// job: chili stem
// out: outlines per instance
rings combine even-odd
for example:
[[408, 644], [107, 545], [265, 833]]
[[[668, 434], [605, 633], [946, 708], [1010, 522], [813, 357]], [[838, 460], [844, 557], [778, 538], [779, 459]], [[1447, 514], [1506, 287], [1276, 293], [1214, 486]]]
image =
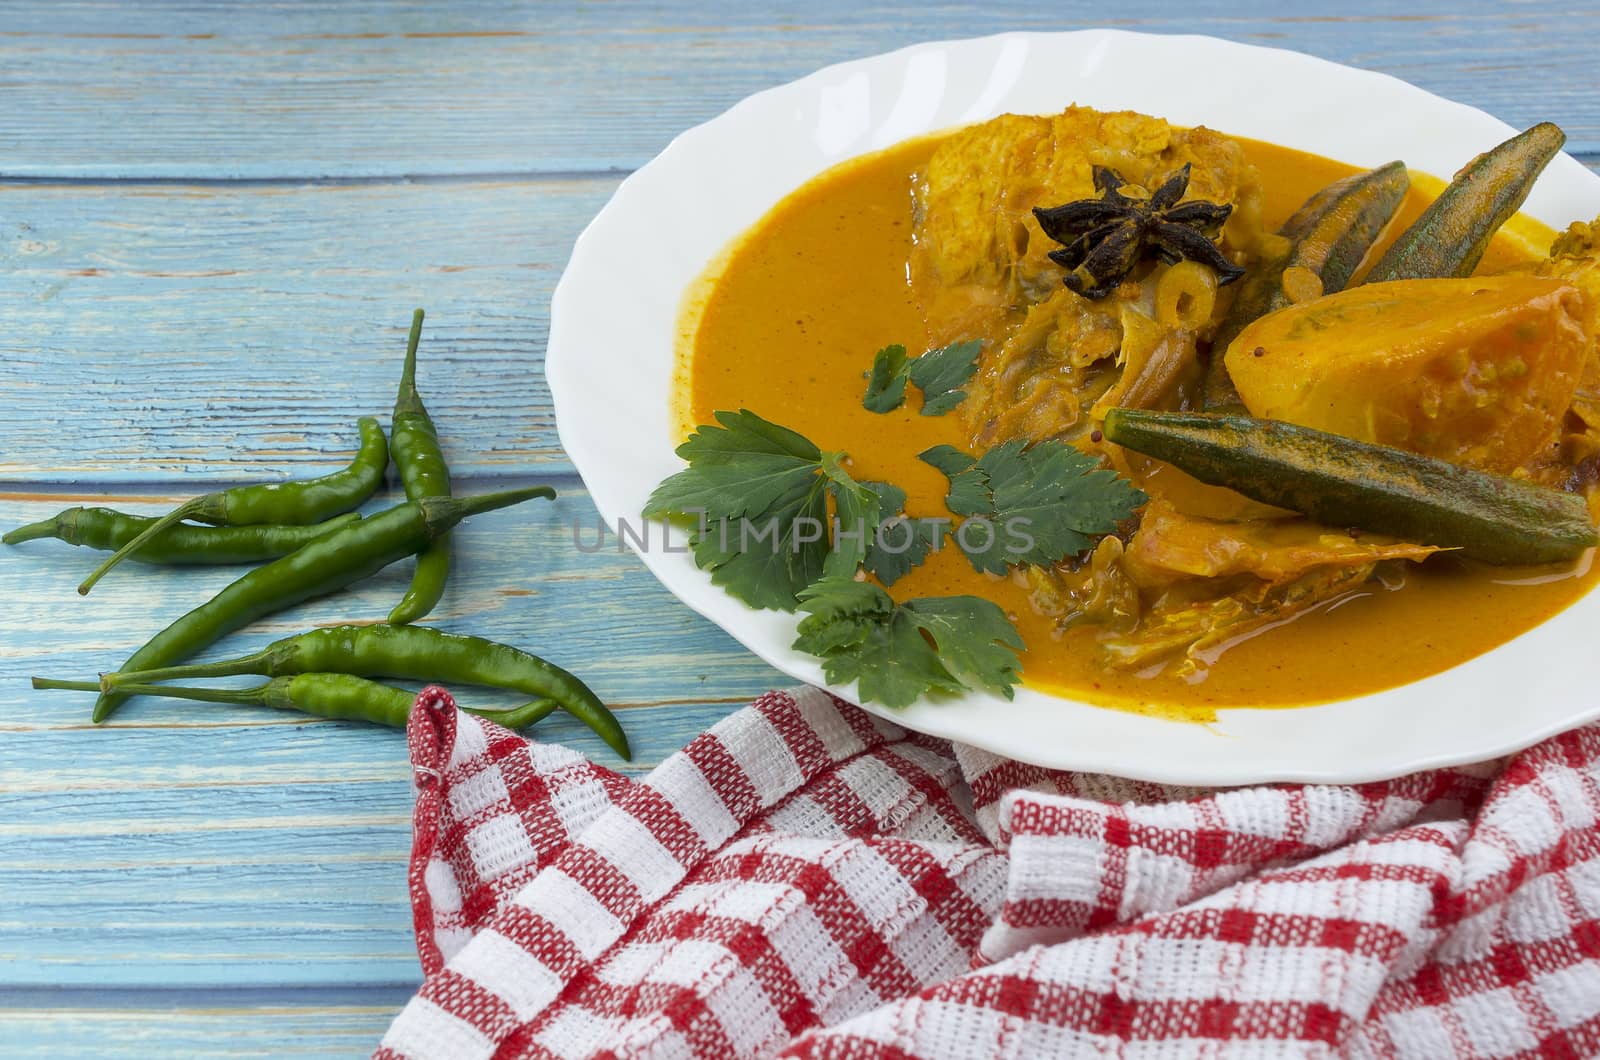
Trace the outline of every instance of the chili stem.
[[[296, 695], [293, 702], [269, 702], [268, 690], [283, 687], [274, 680], [251, 688], [236, 689], [128, 683], [117, 685], [118, 689], [130, 695], [142, 695], [235, 705], [268, 706], [299, 710], [305, 713], [318, 714], [315, 704], [302, 703]], [[511, 708], [489, 709], [460, 706], [462, 710], [494, 722], [515, 732], [532, 725], [560, 709], [560, 704], [552, 698], [540, 698]], [[103, 689], [99, 682], [69, 681], [33, 677], [32, 687], [39, 690], [58, 690], [99, 692]], [[380, 718], [366, 717], [358, 719], [346, 717], [339, 720], [382, 721]], [[388, 724], [404, 727], [402, 720], [398, 718]]]
[[208, 495], [182, 504], [157, 520], [106, 559], [79, 585], [77, 590], [80, 595], [87, 595], [96, 583], [123, 560], [133, 554], [155, 535], [202, 509], [212, 498]]
[[[142, 694], [230, 704], [258, 704], [262, 702], [261, 692], [265, 686], [243, 689], [217, 689], [159, 685], [141, 685], [119, 686], [131, 694]], [[43, 690], [62, 690], [100, 692], [100, 684], [96, 682], [63, 681], [36, 677], [31, 680], [33, 688]]]
[[523, 503], [528, 500], [539, 498], [552, 499], [557, 495], [552, 487], [541, 485], [466, 497], [438, 498], [423, 498], [415, 502], [421, 509], [425, 519], [430, 525], [441, 524], [449, 526], [473, 516]]
[[107, 692], [133, 684], [150, 684], [173, 680], [222, 677], [264, 673], [263, 665], [268, 661], [268, 652], [262, 651], [240, 658], [138, 671], [112, 672], [101, 675], [100, 689]]

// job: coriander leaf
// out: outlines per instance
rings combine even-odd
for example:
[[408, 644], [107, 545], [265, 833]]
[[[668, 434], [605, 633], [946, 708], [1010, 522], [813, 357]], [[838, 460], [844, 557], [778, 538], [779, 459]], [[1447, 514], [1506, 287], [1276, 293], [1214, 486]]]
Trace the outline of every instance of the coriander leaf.
[[956, 475], [967, 470], [976, 463], [976, 458], [950, 445], [937, 445], [919, 454], [919, 458], [952, 478]]
[[930, 525], [934, 520], [910, 519], [904, 515], [905, 491], [889, 483], [873, 481], [855, 482], [842, 468], [832, 467], [827, 470], [836, 508], [833, 548], [824, 567], [824, 575], [850, 576], [862, 565], [887, 587], [925, 561], [928, 553], [937, 547], [943, 532]]
[[700, 460], [660, 484], [649, 499], [643, 513], [647, 518], [674, 514], [695, 515], [704, 512], [711, 518], [736, 518], [759, 515], [809, 487], [817, 474], [818, 462], [754, 453], [742, 459]]
[[793, 610], [797, 592], [819, 576], [828, 553], [828, 489], [822, 470], [825, 463], [837, 463], [839, 454], [825, 454], [803, 436], [746, 410], [715, 413], [718, 426], [702, 425], [676, 450], [690, 465], [656, 488], [643, 510], [646, 517], [670, 517], [697, 522], [689, 541], [698, 566], [710, 572], [714, 583], [754, 607]]
[[[964, 687], [940, 661], [939, 656], [907, 614], [890, 603], [890, 608], [832, 620], [822, 631], [833, 637], [833, 646], [817, 652], [809, 644], [828, 644], [817, 631], [808, 638], [803, 630], [794, 647], [820, 655], [828, 683], [838, 685], [857, 682], [860, 697], [900, 709], [929, 692], [949, 694], [960, 692]], [[822, 587], [833, 579], [823, 579]]]
[[[833, 547], [824, 566], [824, 574], [850, 577], [863, 562], [882, 519], [884, 498], [877, 488], [880, 484], [868, 482], [857, 482], [835, 463], [825, 468], [829, 488], [835, 500], [836, 520]], [[901, 495], [899, 503], [903, 503], [903, 491], [894, 490]]]
[[[730, 594], [755, 607], [794, 610], [800, 591], [825, 573], [849, 577], [864, 565], [888, 584], [921, 561], [938, 539], [924, 531], [901, 550], [882, 544], [878, 531], [885, 518], [899, 516], [905, 501], [904, 491], [886, 483], [855, 481], [843, 467], [844, 453], [824, 452], [800, 434], [743, 410], [716, 413], [717, 425], [702, 425], [676, 450], [690, 465], [661, 483], [648, 500], [643, 514], [695, 523], [688, 539], [697, 564]], [[830, 538], [830, 498], [840, 533]]]
[[1110, 469], [1101, 468], [1097, 459], [1061, 441], [1045, 441], [1021, 450], [1013, 459], [978, 460], [988, 476], [997, 516], [1002, 519], [1026, 518], [1038, 545], [1020, 562], [1053, 563], [1092, 547], [1099, 538], [1114, 531], [1119, 523], [1131, 517], [1148, 497]]
[[907, 379], [907, 357], [905, 347], [899, 343], [882, 348], [875, 354], [873, 366], [863, 404], [868, 411], [881, 414], [892, 411], [903, 404]]
[[928, 694], [954, 694], [969, 688], [987, 688], [1009, 696], [1018, 678], [1017, 652], [1023, 645], [998, 606], [974, 597], [922, 598], [898, 606], [877, 586], [844, 578], [825, 578], [802, 592], [800, 608], [810, 613], [801, 621], [794, 647], [821, 657], [828, 682], [838, 684], [857, 682], [860, 697], [899, 709]]
[[897, 610], [887, 624], [875, 627], [869, 634], [860, 652], [853, 656], [834, 655], [824, 659], [824, 668], [830, 682], [857, 680], [859, 694], [866, 700], [880, 702], [892, 708], [903, 708], [925, 694], [958, 694], [965, 687], [942, 663], [939, 656], [906, 612]]
[[700, 426], [675, 452], [686, 461], [705, 456], [724, 455], [743, 456], [753, 452], [760, 452], [812, 460], [820, 459], [821, 453], [817, 446], [799, 433], [767, 420], [748, 410], [714, 412], [714, 417], [722, 427]]
[[861, 643], [872, 628], [887, 620], [895, 608], [893, 600], [878, 586], [848, 577], [832, 576], [821, 579], [800, 593], [800, 608], [809, 613], [797, 625], [799, 636], [794, 644], [795, 649], [819, 656]]
[[973, 516], [988, 512], [993, 505], [986, 476], [976, 468], [977, 459], [949, 445], [939, 445], [920, 453], [919, 458], [942, 472], [951, 481], [945, 504], [956, 515]]
[[[928, 552], [937, 550], [944, 531], [938, 524], [948, 520], [912, 519], [906, 515], [906, 491], [888, 482], [862, 482], [858, 486], [878, 495], [874, 517], [851, 522], [845, 521], [845, 503], [838, 504], [838, 535], [834, 542], [834, 549], [842, 549], [842, 541], [863, 529], [866, 548], [859, 561], [869, 573], [888, 586], [902, 579], [912, 567], [920, 567], [928, 557]], [[855, 573], [852, 566], [848, 572], [835, 571], [829, 573]]]
[[767, 421], [747, 410], [736, 412], [719, 411], [715, 415], [722, 427], [702, 425], [675, 451], [691, 466], [662, 482], [651, 495], [642, 513], [648, 518], [674, 514], [708, 513], [713, 518], [734, 518], [761, 513], [804, 486], [815, 476], [821, 454], [816, 446], [797, 433]]
[[943, 415], [958, 406], [967, 396], [960, 388], [976, 373], [981, 341], [971, 340], [927, 351], [915, 358], [907, 358], [905, 346], [897, 344], [885, 347], [875, 354], [863, 405], [869, 411], [882, 414], [898, 409], [904, 402], [907, 381], [916, 386], [923, 394], [921, 414], [927, 416]]
[[887, 587], [892, 585], [911, 570], [924, 562], [930, 552], [937, 551], [950, 521], [921, 518], [913, 518], [900, 514], [881, 523], [875, 539], [870, 542], [863, 564], [866, 570], [877, 578]]
[[797, 592], [820, 576], [828, 553], [826, 492], [822, 479], [813, 473], [805, 487], [784, 498], [765, 512], [736, 516], [712, 514], [689, 537], [696, 564], [710, 572], [713, 582], [751, 606], [764, 609], [794, 610]]
[[928, 351], [908, 363], [907, 372], [910, 382], [923, 392], [922, 416], [942, 415], [958, 406], [966, 397], [965, 391], [960, 389], [977, 372], [977, 357], [981, 347], [981, 340], [971, 340]]
[[1084, 551], [1134, 513], [1148, 498], [1113, 471], [1099, 468], [1098, 460], [1061, 441], [1047, 440], [1029, 445], [1021, 441], [1003, 442], [962, 469], [958, 451], [923, 453], [923, 459], [944, 471], [951, 482], [946, 504], [953, 512], [987, 524], [981, 531], [966, 534], [966, 522], [954, 536], [976, 570], [1003, 575], [1012, 565], [1051, 565]]
[[1019, 679], [1017, 653], [1023, 650], [1023, 641], [1001, 608], [990, 601], [972, 596], [953, 596], [912, 600], [901, 606], [919, 628], [932, 638], [947, 669], [969, 686], [986, 687], [1010, 699], [1013, 695], [1012, 687]]

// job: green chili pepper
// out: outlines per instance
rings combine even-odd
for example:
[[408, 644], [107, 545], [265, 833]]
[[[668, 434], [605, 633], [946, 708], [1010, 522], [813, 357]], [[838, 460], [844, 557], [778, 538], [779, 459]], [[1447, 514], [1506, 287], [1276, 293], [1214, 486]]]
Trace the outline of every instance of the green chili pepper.
[[[404, 729], [416, 696], [411, 692], [343, 673], [309, 673], [277, 678], [261, 685], [245, 689], [197, 688], [161, 685], [125, 685], [129, 693], [223, 703], [256, 705], [281, 709], [290, 709], [328, 719], [369, 722]], [[513, 730], [525, 728], [558, 709], [553, 701], [540, 699], [506, 710], [463, 709]], [[35, 677], [32, 683], [35, 689], [52, 690], [99, 691], [99, 683], [49, 680]]]
[[[391, 420], [391, 451], [408, 499], [414, 501], [424, 497], [449, 497], [451, 493], [450, 475], [441, 450], [436, 429], [415, 387], [416, 353], [425, 311], [418, 307], [414, 312], [403, 371]], [[451, 563], [450, 536], [445, 534], [419, 554], [409, 590], [387, 619], [391, 624], [404, 625], [426, 616], [441, 599], [449, 576]]]
[[347, 468], [315, 479], [236, 487], [196, 497], [167, 513], [116, 551], [78, 587], [79, 594], [86, 594], [105, 574], [163, 530], [184, 519], [223, 525], [281, 524], [300, 525], [314, 524], [359, 507], [381, 485], [388, 460], [388, 444], [377, 420], [367, 416], [359, 421], [362, 444]]
[[[369, 576], [405, 556], [414, 555], [464, 518], [538, 498], [554, 497], [551, 487], [537, 486], [460, 499], [427, 498], [403, 504], [326, 535], [288, 555], [249, 572], [203, 604], [171, 623], [131, 656], [122, 670], [148, 669], [176, 664], [244, 625], [308, 599], [325, 595]], [[93, 721], [104, 722], [129, 695], [125, 692], [102, 693], [94, 706]]]
[[104, 675], [101, 686], [107, 691], [126, 689], [130, 685], [172, 680], [242, 675], [276, 677], [311, 672], [333, 672], [421, 681], [449, 686], [463, 684], [502, 688], [554, 700], [563, 709], [585, 723], [625, 760], [632, 760], [627, 740], [619, 721], [579, 678], [547, 661], [510, 646], [475, 637], [449, 633], [428, 627], [377, 625], [328, 627], [281, 639], [252, 654], [231, 660]]
[[[257, 525], [245, 526], [198, 526], [178, 523], [158, 532], [130, 558], [149, 564], [170, 565], [217, 565], [261, 562], [284, 556], [323, 535], [360, 520], [359, 516], [351, 512], [310, 526]], [[47, 519], [16, 528], [0, 538], [0, 542], [9, 545], [42, 538], [55, 538], [73, 545], [102, 550], [118, 550], [158, 521], [154, 518], [132, 515], [107, 508], [70, 507]]]

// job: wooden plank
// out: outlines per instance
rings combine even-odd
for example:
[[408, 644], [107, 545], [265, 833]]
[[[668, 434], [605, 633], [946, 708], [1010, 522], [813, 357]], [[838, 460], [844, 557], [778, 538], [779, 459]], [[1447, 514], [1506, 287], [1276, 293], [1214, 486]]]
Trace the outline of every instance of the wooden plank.
[[0, 185], [0, 216], [10, 237], [0, 278], [0, 397], [8, 411], [0, 425], [0, 482], [71, 482], [201, 481], [319, 473], [348, 457], [357, 415], [375, 413], [387, 420], [412, 307], [430, 311], [418, 376], [454, 466], [462, 476], [570, 469], [558, 443], [543, 368], [549, 298], [578, 231], [610, 195], [613, 179], [379, 185], [113, 187]]
[[[125, 724], [93, 735], [69, 728], [6, 732], [0, 770], [0, 839], [8, 914], [0, 917], [0, 999], [13, 986], [144, 987], [413, 983], [417, 976], [406, 889], [412, 795], [402, 734], [362, 726], [313, 721], [231, 726], [226, 710], [205, 707], [208, 716], [188, 724]], [[737, 705], [704, 703], [628, 711], [623, 718], [636, 745], [635, 761], [625, 768], [566, 719], [537, 733], [634, 774], [652, 767]]]
[[404, 996], [372, 1003], [340, 1005], [311, 999], [254, 1001], [250, 995], [238, 1000], [226, 996], [174, 1005], [170, 997], [144, 997], [122, 1007], [108, 1004], [62, 1006], [53, 996], [43, 995], [30, 1007], [0, 1007], [0, 1036], [5, 1039], [7, 1056], [15, 1059], [84, 1056], [103, 1058], [233, 1056], [348, 1057], [366, 1055], [380, 1038]]
[[0, 68], [6, 69], [7, 127], [0, 139], [6, 173], [27, 175], [268, 177], [598, 171], [635, 169], [676, 132], [713, 116], [744, 96], [835, 62], [923, 41], [1019, 30], [1061, 30], [1100, 25], [1136, 30], [1209, 34], [1294, 49], [1390, 73], [1519, 125], [1553, 119], [1569, 129], [1573, 151], [1600, 151], [1600, 95], [1590, 44], [1600, 33], [1600, 9], [1545, 0], [1514, 4], [1421, 2], [1398, 9], [1383, 0], [1359, 0], [1326, 17], [1265, 0], [1195, 0], [1177, 9], [1158, 0], [1009, 8], [1001, 20], [990, 5], [822, 0], [776, 14], [764, 5], [623, 0], [604, 4], [362, 2], [346, 4], [185, 2], [131, 5], [109, 0], [78, 0], [0, 15]]
[[[366, 726], [213, 705], [164, 706], [165, 701], [144, 699], [128, 704], [112, 724], [91, 729], [86, 723], [86, 700], [74, 693], [37, 693], [23, 689], [6, 709], [47, 718], [43, 724], [11, 723], [4, 730], [5, 751], [0, 756], [1, 807], [13, 799], [44, 794], [64, 799], [58, 809], [65, 814], [75, 793], [108, 790], [124, 793], [168, 789], [203, 789], [233, 800], [260, 797], [256, 789], [288, 784], [320, 789], [324, 797], [339, 783], [409, 782], [406, 751], [402, 735]], [[685, 740], [765, 690], [791, 683], [746, 655], [731, 668], [758, 671], [758, 676], [746, 678], [749, 693], [699, 699], [690, 690], [681, 698], [641, 707], [617, 702], [634, 753], [632, 762], [622, 763], [580, 724], [562, 714], [542, 722], [532, 735], [580, 750], [608, 768], [631, 774], [646, 772], [679, 748]], [[696, 671], [722, 665], [712, 656], [684, 652], [638, 660], [641, 671], [653, 662], [661, 674], [656, 687], [697, 683]], [[220, 806], [199, 817], [167, 807], [151, 819], [204, 821], [223, 815]], [[492, 694], [465, 690], [463, 702], [492, 703]], [[32, 829], [31, 824], [0, 825], [0, 835]], [[580, 669], [599, 687], [591, 665]], [[492, 631], [498, 639], [512, 640], [504, 632]], [[205, 755], [189, 753], [203, 746]]]

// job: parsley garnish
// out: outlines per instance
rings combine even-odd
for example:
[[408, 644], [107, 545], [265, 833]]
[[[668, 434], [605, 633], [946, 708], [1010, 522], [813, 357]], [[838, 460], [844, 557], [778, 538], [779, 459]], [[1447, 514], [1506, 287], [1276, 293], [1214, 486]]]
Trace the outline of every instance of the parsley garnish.
[[874, 481], [855, 482], [839, 467], [827, 471], [831, 478], [837, 475], [834, 495], [840, 532], [834, 539], [833, 550], [824, 566], [824, 575], [851, 576], [859, 564], [888, 586], [925, 561], [927, 554], [936, 549], [943, 532], [928, 520], [908, 518], [904, 513], [906, 492], [893, 484]]
[[[689, 540], [698, 566], [711, 572], [713, 582], [753, 607], [794, 610], [801, 590], [824, 575], [851, 576], [861, 565], [888, 584], [924, 559], [933, 543], [932, 535], [920, 528], [905, 550], [894, 525], [879, 535], [879, 526], [902, 515], [905, 492], [887, 483], [855, 481], [843, 467], [844, 453], [822, 451], [805, 437], [746, 410], [715, 413], [719, 426], [702, 425], [676, 451], [691, 466], [662, 482], [647, 501], [644, 516], [696, 520]], [[841, 532], [835, 539], [828, 501], [831, 497]]]
[[[676, 451], [690, 466], [660, 483], [646, 504], [645, 516], [698, 520], [689, 540], [697, 563], [726, 591], [754, 607], [805, 611], [794, 647], [821, 657], [830, 684], [859, 683], [860, 697], [900, 708], [925, 695], [985, 689], [1010, 697], [1019, 677], [1020, 636], [999, 606], [975, 596], [922, 597], [897, 604], [879, 585], [856, 578], [863, 569], [888, 586], [937, 549], [948, 520], [912, 519], [903, 514], [907, 494], [894, 484], [853, 479], [842, 452], [825, 451], [797, 432], [742, 410], [716, 412], [716, 425], [701, 425]], [[964, 520], [954, 536], [977, 570], [1001, 574], [1015, 564], [1051, 564], [1087, 549], [1143, 505], [1146, 496], [1091, 457], [1060, 441], [1018, 442], [1005, 443], [976, 458], [950, 446], [932, 447], [920, 456], [950, 478], [946, 505]], [[915, 371], [895, 369], [892, 354], [885, 375], [899, 375], [901, 401], [906, 379], [917, 382]], [[966, 531], [987, 522], [981, 549]]]
[[981, 341], [971, 340], [927, 351], [917, 358], [908, 358], [904, 345], [894, 344], [879, 350], [875, 356], [863, 405], [869, 412], [887, 413], [903, 405], [908, 381], [924, 393], [921, 414], [927, 416], [942, 415], [959, 405], [967, 395], [961, 388], [976, 372]]
[[971, 689], [988, 689], [1011, 698], [1019, 676], [1017, 653], [1023, 650], [1022, 640], [999, 606], [974, 596], [919, 598], [898, 605], [878, 586], [844, 577], [827, 577], [800, 593], [800, 608], [809, 613], [799, 624], [795, 648], [821, 657], [828, 682], [837, 685], [858, 681], [861, 698], [900, 708], [929, 693], [952, 694]]
[[936, 446], [920, 454], [921, 459], [942, 471], [951, 482], [945, 504], [958, 515], [987, 522], [981, 533], [966, 533], [967, 523], [953, 536], [976, 570], [1003, 575], [1011, 565], [1051, 565], [1090, 548], [1098, 538], [1112, 532], [1148, 499], [1144, 494], [1114, 472], [1100, 467], [1098, 460], [1061, 441], [1047, 440], [1030, 444], [1018, 440], [1001, 444], [976, 458], [951, 446]]
[[881, 414], [892, 411], [903, 404], [908, 376], [906, 348], [899, 343], [881, 348], [875, 355], [863, 404], [868, 411]]

